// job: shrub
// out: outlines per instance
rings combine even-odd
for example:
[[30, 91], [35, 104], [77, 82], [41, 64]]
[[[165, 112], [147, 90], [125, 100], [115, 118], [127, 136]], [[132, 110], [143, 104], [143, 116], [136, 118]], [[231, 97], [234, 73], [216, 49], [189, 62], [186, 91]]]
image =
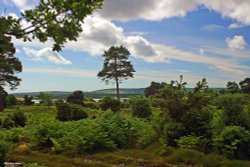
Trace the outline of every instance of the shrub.
[[57, 119], [59, 119], [61, 121], [69, 121], [71, 118], [71, 108], [69, 104], [68, 103], [58, 102], [57, 104], [56, 102], [57, 114]]
[[181, 120], [182, 123], [185, 128], [185, 133], [188, 134], [193, 134], [197, 136], [202, 136], [207, 135], [205, 136], [210, 136], [212, 135], [210, 123], [212, 119], [212, 115], [209, 109], [204, 108], [203, 110], [194, 110], [186, 111]]
[[246, 101], [246, 97], [242, 94], [227, 94], [220, 96], [217, 101], [218, 105], [223, 109], [223, 113], [224, 123], [226, 126], [236, 125], [237, 126], [242, 126], [248, 129], [250, 129], [249, 121], [250, 121], [249, 115], [242, 109], [244, 109], [244, 105]]
[[107, 96], [109, 97], [104, 97], [101, 101], [100, 105], [101, 109], [105, 111], [109, 109], [113, 111], [114, 112], [116, 112], [120, 110], [121, 106], [120, 101], [112, 97]]
[[179, 147], [184, 148], [189, 148], [196, 149], [198, 146], [200, 138], [196, 136], [188, 135], [189, 136], [184, 136], [180, 137], [180, 138], [177, 142]]
[[129, 100], [132, 111], [132, 113], [134, 117], [143, 118], [149, 118], [152, 114], [150, 104], [150, 102], [146, 97], [142, 96], [135, 96], [133, 97]]
[[13, 95], [8, 95], [7, 98], [7, 106], [12, 106], [17, 104], [17, 100], [15, 96]]
[[53, 96], [49, 94], [42, 92], [40, 92], [38, 96], [38, 97], [41, 101], [40, 100], [40, 104], [42, 104], [46, 106], [50, 106], [53, 105], [53, 101], [52, 100]]
[[82, 107], [75, 105], [71, 105], [71, 120], [78, 120], [83, 119], [88, 117], [88, 114], [84, 111], [83, 111]]
[[214, 141], [214, 145], [218, 152], [219, 153], [224, 155], [228, 157], [228, 158], [245, 159], [250, 159], [250, 132], [246, 130], [245, 129], [245, 128], [237, 126], [228, 126], [224, 128], [223, 128], [222, 132], [217, 136], [215, 136]]
[[67, 102], [70, 103], [78, 105], [84, 106], [84, 102], [83, 104], [84, 98], [84, 93], [81, 91], [74, 91], [72, 95], [71, 95], [67, 98]]
[[19, 126], [24, 127], [26, 125], [27, 119], [23, 112], [19, 111], [15, 111], [17, 112], [14, 112], [12, 116], [12, 120], [14, 121], [15, 125], [15, 126]]
[[28, 105], [32, 105], [35, 103], [31, 100], [33, 100], [33, 97], [26, 95], [24, 97], [24, 105], [30, 106]]
[[8, 147], [6, 143], [0, 140], [0, 166], [3, 167], [4, 165], [5, 156], [8, 149]]
[[182, 136], [183, 136], [185, 128], [184, 127], [181, 123], [171, 122], [164, 124], [163, 135], [163, 140], [164, 144], [166, 144], [170, 146], [175, 146], [173, 147], [177, 146], [177, 142], [176, 141]]
[[86, 112], [82, 109], [82, 107], [75, 105], [74, 105], [67, 103], [62, 103], [60, 102], [56, 104], [57, 110], [57, 120], [58, 118], [61, 122], [62, 121], [79, 120], [85, 118], [89, 117], [88, 116]]
[[11, 116], [9, 116], [3, 119], [1, 124], [2, 128], [9, 129], [15, 126], [15, 122], [11, 119]]

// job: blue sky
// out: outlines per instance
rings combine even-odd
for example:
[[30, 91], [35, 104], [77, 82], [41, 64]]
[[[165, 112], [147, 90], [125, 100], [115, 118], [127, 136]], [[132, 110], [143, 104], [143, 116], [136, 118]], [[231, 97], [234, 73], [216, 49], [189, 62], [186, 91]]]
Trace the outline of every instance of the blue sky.
[[[228, 81], [234, 81], [238, 82], [249, 76], [250, 68], [250, 50], [249, 46], [250, 38], [250, 17], [248, 13], [250, 8], [250, 0], [230, 0], [226, 1], [218, 0], [128, 0], [106, 0], [102, 9], [87, 17], [84, 24], [82, 26], [83, 30], [77, 42], [68, 42], [62, 52], [58, 53], [52, 52], [51, 47], [51, 42], [47, 42], [43, 44], [35, 40], [31, 43], [25, 43], [19, 40], [13, 39], [17, 50], [16, 56], [20, 59], [23, 65], [23, 72], [19, 75], [22, 79], [21, 84], [15, 92], [48, 91], [71, 91], [78, 90], [89, 91], [114, 87], [114, 85], [106, 85], [95, 75], [101, 70], [103, 61], [101, 54], [111, 46], [125, 45], [131, 53], [130, 59], [136, 71], [135, 78], [124, 81], [120, 86], [124, 88], [139, 88], [148, 86], [151, 81], [162, 82], [167, 82], [178, 79], [179, 75], [183, 75], [189, 87], [193, 87], [195, 83], [205, 77], [208, 82], [210, 87], [224, 87]], [[4, 15], [20, 16], [20, 11], [32, 8], [39, 2], [36, 0], [4, 0], [0, 2], [0, 12]], [[28, 26], [27, 22], [23, 21], [23, 27]]]

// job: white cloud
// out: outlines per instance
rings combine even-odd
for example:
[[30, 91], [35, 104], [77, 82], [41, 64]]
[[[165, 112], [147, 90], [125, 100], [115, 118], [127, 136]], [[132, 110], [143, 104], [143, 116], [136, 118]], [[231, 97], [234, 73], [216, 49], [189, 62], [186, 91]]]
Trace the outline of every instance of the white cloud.
[[53, 49], [49, 48], [44, 48], [40, 50], [30, 49], [32, 48], [27, 47], [23, 47], [23, 49], [24, 53], [34, 61], [44, 61], [46, 60], [52, 63], [59, 64], [71, 64], [71, 62], [63, 57], [58, 53], [51, 50]]
[[[174, 17], [184, 17], [189, 12], [196, 10], [200, 6], [202, 6], [220, 13], [223, 17], [227, 17], [232, 19], [237, 22], [232, 24], [228, 28], [237, 28], [242, 27], [238, 25], [250, 25], [250, 17], [249, 13], [250, 5], [250, 0], [227, 0], [226, 2], [221, 0], [105, 0], [103, 8], [95, 13], [99, 16], [113, 20], [121, 20], [126, 21], [130, 20], [143, 19], [157, 21]], [[24, 10], [33, 8], [40, 1], [36, 0], [4, 0], [3, 3], [10, 5], [14, 5], [22, 11]]]
[[225, 28], [223, 26], [215, 24], [209, 24], [207, 25], [203, 27], [202, 26], [202, 30], [207, 31], [215, 31]]
[[[237, 21], [239, 24], [243, 24], [250, 25], [250, 17], [249, 13], [250, 5], [250, 0], [229, 0], [225, 1], [219, 0], [142, 0], [106, 0], [102, 9], [99, 13], [100, 16], [106, 18], [113, 20], [121, 20], [125, 21], [139, 19], [154, 20], [158, 20], [167, 19], [173, 17], [183, 17], [188, 13], [198, 8], [196, 7], [202, 6], [220, 13], [224, 17], [228, 17], [232, 19]], [[235, 25], [230, 26], [235, 28]]]
[[[176, 60], [188, 62], [193, 63], [204, 64], [217, 70], [221, 72], [233, 74], [242, 76], [246, 74], [246, 70], [250, 69], [240, 65], [235, 59], [230, 57], [226, 58], [222, 58], [210, 56], [206, 54], [201, 50], [202, 55], [200, 54], [194, 54], [191, 52], [184, 51], [171, 46], [163, 45], [152, 43], [145, 38], [141, 36], [135, 35], [126, 36], [122, 27], [117, 26], [110, 21], [102, 18], [94, 17], [87, 17], [85, 20], [85, 24], [82, 25], [83, 31], [77, 41], [73, 42], [69, 42], [65, 44], [65, 49], [82, 52], [87, 52], [94, 56], [103, 54], [103, 51], [108, 49], [111, 45], [125, 45], [134, 57], [143, 59], [144, 61], [152, 63], [158, 62], [163, 63], [169, 62], [171, 60]], [[39, 43], [35, 41], [31, 43], [24, 43], [19, 41], [15, 41], [15, 44], [37, 47], [47, 47], [51, 46], [51, 42], [43, 44]], [[39, 59], [42, 57], [36, 56], [35, 59]]]
[[38, 4], [39, 1], [37, 0], [4, 0], [3, 2], [8, 5], [10, 6], [14, 5], [19, 9], [21, 10], [19, 11], [22, 11], [34, 8], [35, 5]]
[[191, 11], [195, 9], [197, 5], [197, 0], [142, 0], [106, 0], [103, 7], [100, 11], [99, 15], [105, 18], [113, 19], [118, 20], [123, 20], [125, 21], [133, 19], [160, 20], [166, 18], [177, 17], [181, 17], [185, 16], [188, 11]]
[[230, 38], [226, 38], [226, 39], [225, 41], [228, 46], [231, 50], [244, 50], [246, 45], [246, 42], [243, 36], [237, 35], [233, 36], [235, 37]]
[[250, 0], [229, 0], [225, 1], [219, 0], [200, 0], [203, 5], [212, 10], [214, 10], [220, 13], [223, 17], [227, 17], [231, 18], [235, 20], [239, 23], [243, 23], [249, 25], [250, 25], [250, 17], [249, 13], [250, 5]]
[[245, 27], [247, 25], [240, 23], [233, 23], [229, 25], [228, 28], [231, 29], [236, 29]]
[[149, 62], [154, 62], [154, 61], [159, 53], [155, 50], [154, 46], [147, 40], [145, 38], [138, 35], [134, 35], [126, 36], [122, 27], [117, 26], [110, 21], [102, 18], [96, 17], [87, 17], [84, 22], [82, 26], [84, 31], [80, 34], [80, 36], [76, 42], [69, 42], [65, 45], [65, 49], [68, 49], [76, 51], [81, 51], [88, 52], [93, 56], [102, 54], [106, 50], [110, 47], [114, 45], [125, 45], [134, 57], [141, 58]]

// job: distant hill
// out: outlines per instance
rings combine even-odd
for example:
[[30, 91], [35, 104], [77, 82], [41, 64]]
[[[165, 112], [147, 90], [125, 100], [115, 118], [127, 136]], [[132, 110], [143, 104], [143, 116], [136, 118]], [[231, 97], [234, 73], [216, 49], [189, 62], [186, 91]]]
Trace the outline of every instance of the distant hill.
[[[84, 93], [86, 97], [95, 98], [100, 98], [106, 96], [115, 96], [116, 94], [116, 89], [102, 89], [104, 90], [100, 90], [88, 92], [84, 92]], [[120, 91], [121, 97], [125, 98], [131, 96], [142, 94], [143, 94], [144, 90], [144, 88], [121, 88]], [[72, 94], [72, 92], [56, 91], [44, 91], [44, 93], [47, 93], [52, 95], [56, 98], [64, 98]], [[34, 96], [38, 96], [40, 92], [24, 92], [22, 93], [12, 93], [17, 97], [22, 97], [26, 95], [36, 97]]]
[[[99, 90], [88, 92], [84, 92], [85, 96], [91, 98], [101, 98], [105, 96], [116, 96], [116, 89], [101, 89], [103, 90]], [[122, 98], [128, 98], [126, 97], [132, 96], [139, 95], [144, 93], [145, 88], [121, 88], [120, 90], [120, 94]], [[56, 98], [65, 98], [71, 94], [72, 94], [72, 92], [62, 91], [46, 91], [43, 93], [47, 93], [52, 95]], [[24, 95], [33, 96], [33, 97], [38, 96], [38, 94], [41, 92], [26, 92], [22, 93], [12, 93], [17, 97], [23, 97]], [[211, 88], [214, 89], [216, 91], [225, 90], [225, 88]], [[193, 88], [187, 88], [187, 91], [193, 91]]]

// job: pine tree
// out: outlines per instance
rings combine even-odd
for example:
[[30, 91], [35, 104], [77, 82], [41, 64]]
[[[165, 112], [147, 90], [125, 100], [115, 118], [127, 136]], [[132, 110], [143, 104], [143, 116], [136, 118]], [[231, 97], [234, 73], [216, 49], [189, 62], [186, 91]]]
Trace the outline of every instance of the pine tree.
[[130, 78], [133, 78], [133, 72], [135, 72], [133, 66], [129, 60], [128, 62], [128, 60], [130, 53], [124, 46], [116, 47], [112, 46], [108, 51], [105, 51], [103, 57], [105, 58], [103, 66], [103, 69], [98, 73], [98, 77], [100, 78], [107, 83], [108, 85], [110, 81], [114, 80], [116, 85], [117, 99], [120, 100], [119, 84], [122, 83], [123, 80], [126, 80]]

